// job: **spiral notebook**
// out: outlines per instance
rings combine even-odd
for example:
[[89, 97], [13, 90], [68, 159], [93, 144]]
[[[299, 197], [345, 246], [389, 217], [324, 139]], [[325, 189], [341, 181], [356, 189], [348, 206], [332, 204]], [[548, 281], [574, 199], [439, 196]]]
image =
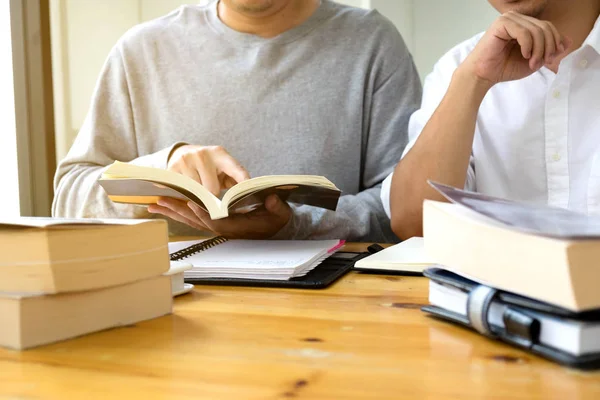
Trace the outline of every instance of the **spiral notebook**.
[[193, 268], [184, 272], [185, 281], [196, 281], [216, 278], [229, 279], [272, 281], [285, 281], [305, 276], [343, 246], [343, 240], [300, 241], [250, 240], [231, 240], [221, 237], [216, 237], [208, 240], [179, 242], [169, 243], [169, 249], [171, 261], [184, 261], [193, 265]]

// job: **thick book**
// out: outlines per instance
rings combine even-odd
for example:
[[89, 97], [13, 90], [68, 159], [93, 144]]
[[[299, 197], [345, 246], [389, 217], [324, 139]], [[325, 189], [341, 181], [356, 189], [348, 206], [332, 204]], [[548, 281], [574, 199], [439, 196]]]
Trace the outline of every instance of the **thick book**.
[[157, 276], [169, 270], [168, 235], [167, 223], [163, 220], [116, 220], [70, 219], [23, 217], [0, 220], [0, 292], [41, 293], [54, 293], [89, 290], [118, 285]]
[[0, 346], [20, 350], [56, 342], [115, 327], [124, 326], [170, 314], [172, 310], [171, 278], [167, 276], [159, 276], [122, 285], [88, 291], [45, 295], [36, 295], [21, 293], [0, 293]]
[[184, 261], [194, 266], [189, 270], [184, 271], [185, 281], [191, 281], [212, 278], [282, 281], [304, 276], [311, 271], [343, 246], [344, 241], [338, 240], [303, 240], [291, 241], [267, 240], [231, 240], [221, 237], [217, 237], [206, 240], [177, 242], [168, 244], [172, 261]]
[[414, 237], [400, 243], [386, 248], [376, 253], [361, 259], [355, 263], [355, 269], [360, 271], [387, 272], [400, 273], [421, 274], [424, 269], [433, 264], [435, 264], [427, 254], [424, 247], [424, 241], [422, 237]]
[[160, 197], [168, 197], [193, 202], [208, 212], [212, 220], [226, 218], [231, 213], [247, 212], [263, 204], [267, 196], [275, 194], [285, 201], [332, 210], [336, 210], [341, 191], [325, 177], [308, 175], [277, 175], [256, 177], [239, 183], [217, 196], [213, 194], [200, 183], [184, 175], [166, 170], [116, 162], [103, 173], [99, 183], [113, 202], [144, 205], [155, 204]]
[[597, 287], [600, 280], [600, 269], [597, 265], [600, 258], [600, 232], [594, 218], [573, 213], [569, 211], [540, 206], [524, 205], [442, 186], [442, 192], [457, 203], [445, 203], [426, 200], [424, 204], [423, 224], [426, 253], [438, 264], [461, 275], [496, 288], [545, 302], [576, 312], [600, 308], [600, 292]]
[[429, 290], [429, 304], [423, 310], [437, 317], [471, 328], [488, 337], [503, 341], [559, 363], [578, 368], [600, 368], [600, 309], [577, 313], [569, 310], [508, 292], [497, 290], [441, 268], [430, 268], [423, 272], [430, 279]]

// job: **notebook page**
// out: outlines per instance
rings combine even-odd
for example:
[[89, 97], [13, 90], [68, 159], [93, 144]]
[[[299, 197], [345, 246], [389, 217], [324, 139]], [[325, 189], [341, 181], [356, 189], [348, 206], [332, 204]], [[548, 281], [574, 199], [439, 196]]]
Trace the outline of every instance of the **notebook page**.
[[[293, 269], [309, 262], [317, 259], [339, 244], [339, 240], [309, 241], [282, 241], [260, 240], [231, 240], [186, 258], [185, 261], [197, 267], [249, 268], [258, 270], [265, 269]], [[200, 241], [191, 242], [177, 242], [169, 245], [170, 254]]]

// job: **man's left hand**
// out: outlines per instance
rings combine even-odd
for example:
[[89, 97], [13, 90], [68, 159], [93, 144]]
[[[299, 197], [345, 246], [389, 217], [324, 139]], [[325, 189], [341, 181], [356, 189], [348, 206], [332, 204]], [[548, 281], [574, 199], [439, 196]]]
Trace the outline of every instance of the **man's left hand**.
[[287, 224], [292, 215], [292, 210], [288, 204], [274, 194], [266, 198], [264, 205], [257, 209], [248, 213], [231, 215], [224, 219], [212, 220], [207, 212], [192, 202], [187, 202], [169, 198], [162, 198], [159, 203], [148, 207], [148, 212], [161, 214], [200, 230], [211, 231], [217, 234], [228, 238], [243, 239], [267, 239], [273, 236]]

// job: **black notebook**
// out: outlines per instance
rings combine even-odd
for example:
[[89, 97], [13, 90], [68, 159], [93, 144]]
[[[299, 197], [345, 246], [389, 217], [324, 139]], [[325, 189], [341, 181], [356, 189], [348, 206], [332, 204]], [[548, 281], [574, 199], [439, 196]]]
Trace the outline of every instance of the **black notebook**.
[[600, 309], [578, 313], [542, 302], [507, 292], [496, 290], [440, 268], [432, 268], [424, 271], [424, 275], [430, 278], [429, 298], [430, 306], [425, 306], [423, 310], [437, 317], [457, 323], [475, 330], [491, 338], [503, 341], [559, 363], [576, 368], [587, 369], [600, 369]]
[[169, 249], [172, 261], [181, 261], [190, 263], [193, 267], [184, 273], [185, 282], [199, 284], [228, 285], [321, 288], [329, 285], [351, 269], [355, 260], [360, 257], [356, 253], [336, 253], [343, 245], [345, 241], [335, 240], [309, 241], [238, 240], [228, 240], [222, 237], [217, 237], [207, 240], [169, 243]]

